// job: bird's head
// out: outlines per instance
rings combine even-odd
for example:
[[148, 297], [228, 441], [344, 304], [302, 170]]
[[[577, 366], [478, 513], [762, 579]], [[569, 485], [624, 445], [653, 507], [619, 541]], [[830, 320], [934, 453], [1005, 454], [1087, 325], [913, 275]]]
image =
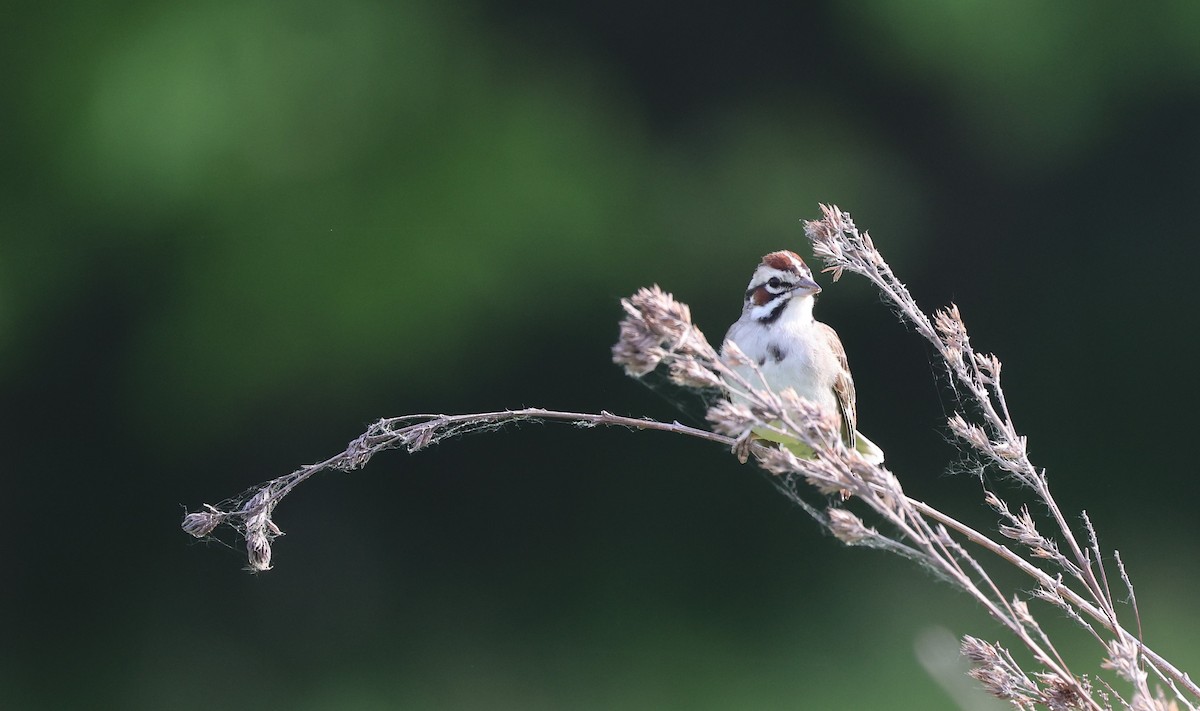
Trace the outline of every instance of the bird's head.
[[760, 322], [770, 323], [778, 319], [790, 302], [795, 299], [808, 299], [821, 291], [821, 287], [813, 280], [811, 271], [798, 255], [790, 251], [778, 251], [765, 255], [753, 274], [746, 291], [744, 311]]

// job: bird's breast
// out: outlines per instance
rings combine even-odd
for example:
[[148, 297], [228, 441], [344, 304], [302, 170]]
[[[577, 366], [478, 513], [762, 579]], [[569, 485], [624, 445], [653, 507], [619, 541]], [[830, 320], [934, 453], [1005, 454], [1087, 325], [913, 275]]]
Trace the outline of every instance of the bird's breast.
[[[771, 390], [779, 392], [791, 386], [799, 395], [832, 412], [839, 412], [839, 407], [832, 383], [837, 370], [836, 363], [830, 362], [833, 356], [815, 347], [817, 334], [810, 328], [784, 328], [768, 329], [753, 327], [742, 329], [731, 329], [729, 336], [758, 366]], [[739, 372], [753, 385], [759, 381], [752, 368], [741, 367]]]

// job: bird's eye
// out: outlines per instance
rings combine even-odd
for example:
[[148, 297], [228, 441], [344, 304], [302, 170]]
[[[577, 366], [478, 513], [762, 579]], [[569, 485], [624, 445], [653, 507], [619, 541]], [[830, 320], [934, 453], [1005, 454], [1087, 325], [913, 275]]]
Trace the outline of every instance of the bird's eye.
[[767, 283], [769, 287], [777, 289], [782, 286], [781, 280], [777, 277], [771, 277]]

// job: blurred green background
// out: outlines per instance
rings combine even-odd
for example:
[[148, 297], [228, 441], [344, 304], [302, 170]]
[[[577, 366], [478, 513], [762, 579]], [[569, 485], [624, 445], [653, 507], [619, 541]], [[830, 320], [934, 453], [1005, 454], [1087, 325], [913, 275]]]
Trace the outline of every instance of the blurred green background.
[[[0, 390], [7, 472], [0, 694], [3, 708], [630, 709], [956, 708], [918, 661], [916, 646], [963, 632], [1011, 643], [976, 604], [898, 559], [838, 546], [755, 472], [712, 445], [661, 435], [537, 426], [454, 441], [415, 455], [385, 454], [354, 475], [326, 474], [298, 489], [277, 512], [276, 570], [249, 576], [241, 552], [193, 542], [177, 528], [184, 511], [331, 455], [379, 416], [535, 405], [675, 418], [673, 404], [625, 377], [608, 361], [622, 296], [653, 282], [678, 295], [713, 339], [737, 316], [746, 279], [762, 253], [785, 247], [809, 254], [799, 222], [830, 201], [852, 211], [925, 306], [960, 303], [977, 347], [1002, 356], [1014, 416], [1069, 511], [1087, 510], [1135, 579], [1146, 642], [1194, 673], [1200, 665], [1195, 467], [1186, 431], [1196, 422], [1194, 205], [1200, 185], [1200, 5], [885, 2], [716, 6], [493, 0], [456, 4], [354, 0], [340, 3], [62, 3], [9, 8], [0, 45]], [[923, 346], [859, 278], [826, 289], [817, 314], [841, 332], [858, 382], [860, 422], [913, 493], [990, 529], [975, 481], [946, 473], [956, 456], [940, 423], [955, 404]], [[1078, 671], [1094, 670], [1101, 650], [1070, 630]]]

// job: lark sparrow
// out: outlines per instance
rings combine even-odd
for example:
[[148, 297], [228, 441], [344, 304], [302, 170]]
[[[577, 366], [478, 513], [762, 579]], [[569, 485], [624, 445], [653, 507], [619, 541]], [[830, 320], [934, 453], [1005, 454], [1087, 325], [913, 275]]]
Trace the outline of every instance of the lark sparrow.
[[[869, 462], [880, 463], [885, 459], [882, 450], [856, 430], [855, 389], [844, 350], [836, 331], [813, 318], [814, 298], [822, 289], [813, 279], [811, 271], [799, 256], [789, 251], [778, 251], [766, 255], [755, 270], [748, 285], [741, 317], [728, 330], [725, 340], [734, 342], [758, 367], [770, 388], [777, 393], [790, 386], [799, 395], [838, 417], [843, 439], [847, 446], [857, 449]], [[735, 365], [735, 369], [752, 384], [760, 381], [750, 365]], [[812, 456], [807, 447], [793, 441], [786, 444], [798, 454]]]

